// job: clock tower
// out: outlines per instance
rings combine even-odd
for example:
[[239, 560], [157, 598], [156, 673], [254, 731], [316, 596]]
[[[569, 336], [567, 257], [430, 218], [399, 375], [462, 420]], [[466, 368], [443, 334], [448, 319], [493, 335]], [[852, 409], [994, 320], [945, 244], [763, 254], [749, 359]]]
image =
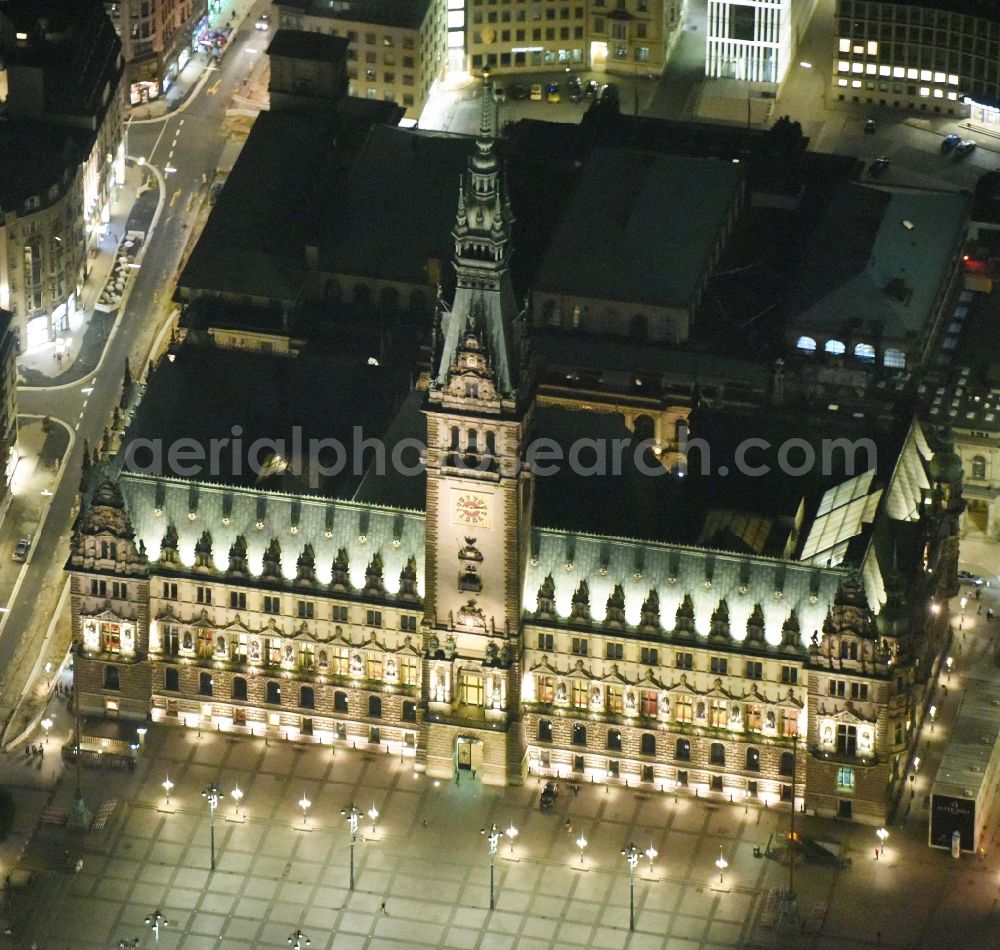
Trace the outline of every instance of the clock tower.
[[523, 461], [524, 432], [532, 401], [523, 357], [523, 324], [509, 276], [511, 211], [504, 189], [491, 128], [492, 96], [488, 81], [484, 82], [481, 125], [474, 152], [460, 185], [454, 230], [456, 289], [452, 307], [441, 311], [427, 402], [426, 595], [424, 694], [428, 772], [449, 778], [464, 771], [495, 784], [524, 781], [526, 762], [519, 710], [521, 588], [528, 545], [532, 494], [531, 477]]

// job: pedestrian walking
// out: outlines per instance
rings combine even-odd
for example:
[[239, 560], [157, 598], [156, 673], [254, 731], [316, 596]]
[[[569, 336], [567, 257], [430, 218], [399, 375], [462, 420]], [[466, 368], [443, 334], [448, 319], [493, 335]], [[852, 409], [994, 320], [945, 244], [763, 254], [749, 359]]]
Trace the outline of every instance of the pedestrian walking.
[[875, 856], [875, 860], [878, 861], [879, 859], [879, 850], [877, 846], [874, 850]]
[[381, 904], [381, 913], [384, 915], [388, 916], [388, 914], [385, 901], [384, 900]]

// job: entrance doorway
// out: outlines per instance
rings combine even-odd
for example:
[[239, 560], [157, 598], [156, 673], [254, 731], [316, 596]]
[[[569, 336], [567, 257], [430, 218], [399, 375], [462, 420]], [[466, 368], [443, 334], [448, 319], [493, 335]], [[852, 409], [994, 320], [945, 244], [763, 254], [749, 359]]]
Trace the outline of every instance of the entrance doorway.
[[469, 772], [474, 778], [481, 774], [483, 759], [483, 744], [481, 740], [464, 737], [457, 737], [455, 748], [455, 762], [456, 772]]

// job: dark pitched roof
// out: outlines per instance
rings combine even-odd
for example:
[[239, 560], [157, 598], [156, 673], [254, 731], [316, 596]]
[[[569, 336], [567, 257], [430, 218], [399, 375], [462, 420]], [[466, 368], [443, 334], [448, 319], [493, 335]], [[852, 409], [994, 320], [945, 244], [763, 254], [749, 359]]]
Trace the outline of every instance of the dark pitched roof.
[[302, 30], [278, 29], [266, 51], [268, 56], [278, 56], [310, 61], [339, 62], [346, 60], [348, 41], [346, 37], [340, 37]]

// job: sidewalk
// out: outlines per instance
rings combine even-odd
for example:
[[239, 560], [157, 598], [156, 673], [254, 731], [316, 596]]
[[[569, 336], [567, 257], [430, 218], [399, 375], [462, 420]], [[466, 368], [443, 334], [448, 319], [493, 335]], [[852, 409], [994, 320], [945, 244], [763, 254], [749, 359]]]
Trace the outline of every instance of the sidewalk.
[[81, 298], [82, 319], [72, 325], [63, 349], [66, 354], [60, 358], [54, 341], [21, 353], [17, 361], [19, 385], [36, 386], [59, 385], [80, 380], [96, 369], [117, 316], [116, 312], [95, 311], [94, 306], [114, 266], [119, 239], [128, 231], [149, 231], [159, 196], [155, 179], [148, 171], [132, 162], [126, 162], [125, 181], [113, 205], [108, 230], [95, 249], [91, 251], [90, 270]]

